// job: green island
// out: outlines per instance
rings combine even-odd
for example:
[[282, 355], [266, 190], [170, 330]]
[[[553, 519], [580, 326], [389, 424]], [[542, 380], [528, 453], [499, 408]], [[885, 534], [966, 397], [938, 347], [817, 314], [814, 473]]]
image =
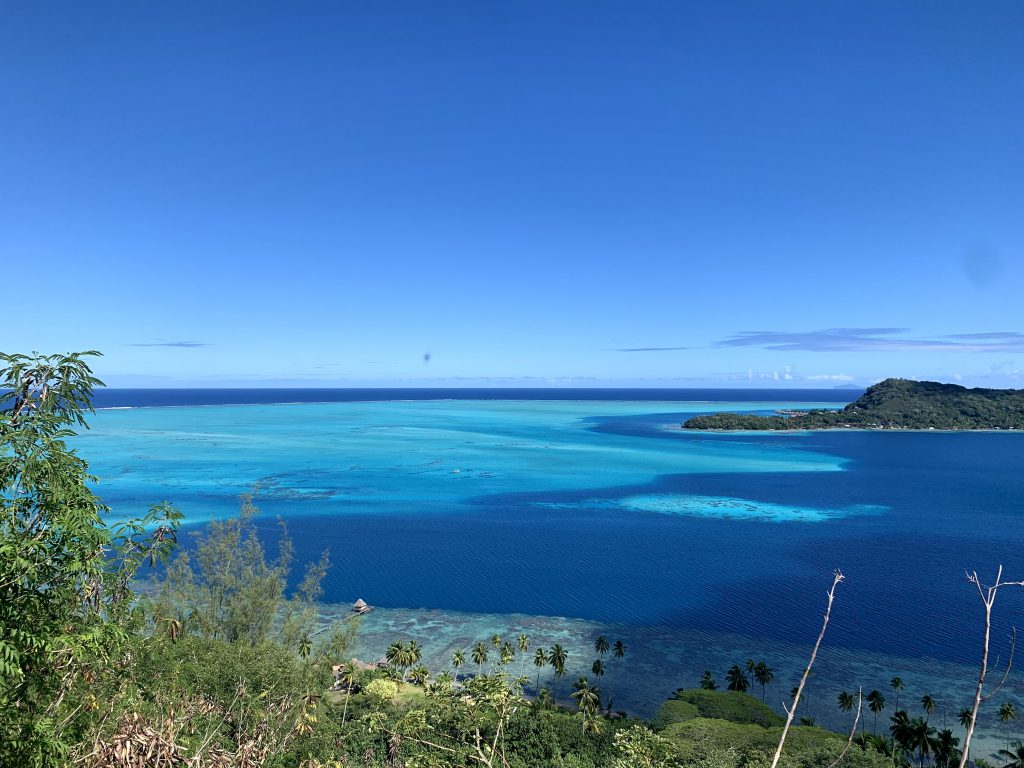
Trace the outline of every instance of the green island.
[[890, 378], [871, 386], [860, 398], [839, 410], [783, 411], [771, 416], [737, 413], [720, 413], [693, 417], [682, 424], [685, 430], [814, 430], [843, 428], [889, 430], [1024, 430], [1024, 390], [972, 388], [947, 383]]
[[[451, 655], [450, 669], [428, 669], [421, 663], [423, 638], [396, 638], [378, 662], [350, 658], [360, 616], [324, 625], [316, 603], [330, 563], [326, 553], [292, 581], [294, 547], [282, 523], [276, 554], [269, 553], [257, 533], [255, 498], [243, 496], [240, 514], [194, 531], [190, 548], [178, 546], [182, 514], [168, 502], [157, 503], [138, 519], [109, 526], [86, 463], [65, 441], [87, 422], [95, 380], [84, 353], [70, 356], [0, 355], [0, 701], [0, 767], [64, 766], [131, 768], [446, 768], [457, 766], [520, 768], [893, 768], [964, 766], [982, 702], [960, 711], [958, 729], [939, 728], [932, 696], [900, 705], [901, 677], [877, 686], [895, 694], [890, 724], [878, 721], [887, 701], [880, 689], [844, 692], [828, 703], [848, 716], [849, 734], [817, 728], [802, 687], [812, 671], [813, 653], [801, 680], [778, 680], [767, 660], [738, 660], [717, 682], [711, 670], [676, 690], [649, 722], [613, 710], [614, 685], [629, 672], [630, 650], [613, 638], [593, 637], [592, 676], [566, 680], [568, 651], [558, 644], [545, 648], [527, 636], [483, 638]], [[1022, 768], [1024, 747], [1007, 733], [1003, 757], [1008, 768]], [[768, 691], [789, 701], [789, 722], [764, 703]], [[1008, 726], [1017, 716], [1011, 702], [999, 706], [999, 719]]]

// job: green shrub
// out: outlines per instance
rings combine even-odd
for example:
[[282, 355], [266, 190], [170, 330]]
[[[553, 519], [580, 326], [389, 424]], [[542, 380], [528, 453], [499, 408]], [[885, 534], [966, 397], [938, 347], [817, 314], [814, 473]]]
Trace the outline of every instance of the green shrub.
[[700, 712], [695, 705], [687, 701], [676, 699], [670, 699], [662, 704], [651, 723], [655, 729], [660, 730], [673, 723], [685, 722], [700, 716]]
[[379, 702], [392, 701], [396, 696], [398, 692], [398, 685], [393, 681], [382, 678], [371, 680], [364, 688], [363, 693], [372, 700]]
[[[781, 727], [768, 728], [754, 724], [733, 723], [717, 719], [697, 718], [684, 722], [670, 724], [661, 732], [662, 736], [671, 741], [687, 764], [744, 766], [744, 768], [769, 768], [781, 734]], [[842, 751], [846, 743], [844, 736], [816, 727], [795, 727], [790, 730], [780, 764], [785, 768], [826, 768]], [[865, 751], [855, 746], [844, 756], [842, 768], [891, 768], [890, 760], [873, 750]]]
[[671, 700], [684, 701], [696, 707], [700, 717], [725, 720], [735, 723], [748, 723], [764, 726], [782, 725], [785, 720], [768, 706], [750, 695], [734, 691], [712, 691], [701, 689], [677, 689]]

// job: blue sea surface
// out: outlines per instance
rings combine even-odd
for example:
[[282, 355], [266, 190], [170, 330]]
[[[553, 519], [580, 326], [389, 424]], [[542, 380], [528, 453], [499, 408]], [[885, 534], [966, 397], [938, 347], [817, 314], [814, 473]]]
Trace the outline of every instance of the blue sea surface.
[[[579, 621], [579, 636], [604, 631], [628, 635], [635, 645], [659, 639], [638, 679], [662, 682], [655, 692], [622, 690], [622, 700], [646, 712], [675, 687], [693, 684], [706, 663], [741, 663], [756, 652], [795, 674], [807, 644], [817, 635], [833, 569], [845, 573], [825, 645], [839, 655], [825, 658], [820, 686], [832, 699], [840, 686], [886, 689], [890, 676], [948, 678], [945, 704], [953, 713], [968, 702], [969, 670], [980, 654], [981, 604], [963, 572], [976, 569], [989, 580], [1001, 562], [1010, 578], [1024, 578], [1024, 434], [849, 431], [721, 434], [682, 431], [679, 424], [692, 415], [723, 410], [770, 413], [779, 408], [840, 407], [860, 393], [847, 391], [539, 390], [237, 390], [169, 391], [103, 392], [91, 430], [77, 440], [115, 517], [131, 516], [158, 500], [172, 500], [194, 525], [236, 512], [239, 495], [257, 485], [262, 528], [271, 540], [276, 534], [275, 515], [285, 519], [301, 562], [330, 549], [333, 564], [324, 601], [346, 604], [361, 596], [402, 627], [418, 615], [443, 616], [423, 631], [436, 633], [438, 659], [462, 642], [460, 617], [519, 617], [507, 626], [538, 621], [549, 634]], [[1001, 647], [1024, 607], [1024, 595], [1008, 590], [998, 600], [994, 638]], [[1017, 698], [1023, 690], [1013, 675], [1005, 694]]]

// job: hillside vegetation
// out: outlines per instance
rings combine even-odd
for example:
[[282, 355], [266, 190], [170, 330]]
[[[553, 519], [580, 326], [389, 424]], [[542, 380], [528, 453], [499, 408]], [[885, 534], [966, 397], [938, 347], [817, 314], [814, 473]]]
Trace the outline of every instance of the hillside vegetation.
[[685, 429], [708, 430], [783, 430], [845, 428], [974, 430], [989, 429], [1007, 430], [1024, 429], [1024, 390], [972, 389], [953, 384], [890, 378], [872, 386], [857, 400], [840, 410], [818, 410], [784, 413], [772, 416], [732, 413], [719, 413], [691, 418], [682, 425]]

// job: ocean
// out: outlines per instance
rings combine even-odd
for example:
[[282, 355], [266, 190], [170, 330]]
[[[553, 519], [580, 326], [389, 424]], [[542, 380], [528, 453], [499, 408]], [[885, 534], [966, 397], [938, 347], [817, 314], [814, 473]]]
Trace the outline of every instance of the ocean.
[[[286, 522], [300, 563], [329, 550], [333, 564], [324, 597], [326, 614], [342, 615], [357, 597], [377, 607], [363, 622], [359, 653], [375, 659], [394, 637], [417, 637], [438, 672], [453, 650], [498, 632], [569, 644], [571, 678], [589, 672], [596, 634], [625, 639], [628, 655], [602, 681], [622, 708], [648, 716], [675, 687], [696, 685], [702, 670], [710, 669], [723, 687], [727, 667], [763, 658], [777, 673], [765, 695], [776, 708], [789, 692], [819, 628], [833, 570], [844, 572], [806, 714], [840, 729], [848, 718], [833, 705], [839, 690], [880, 689], [894, 705], [889, 679], [898, 675], [908, 683], [901, 706], [928, 693], [940, 701], [935, 717], [955, 726], [958, 709], [968, 704], [980, 653], [982, 606], [964, 571], [990, 579], [1001, 562], [1009, 578], [1023, 579], [1024, 434], [887, 432], [691, 433], [678, 428], [691, 415], [727, 410], [772, 414], [778, 408], [840, 407], [860, 393], [848, 390], [384, 390], [107, 390], [99, 392], [90, 431], [75, 440], [114, 519], [134, 515], [161, 499], [177, 504], [192, 527], [237, 511], [239, 495], [257, 487], [261, 531], [272, 541], [278, 516]], [[1004, 590], [995, 608], [994, 653], [1005, 659], [1011, 625], [1020, 623], [1024, 591]], [[1001, 738], [994, 710], [1004, 699], [1024, 703], [1022, 679], [1015, 671], [980, 727], [992, 750]]]

